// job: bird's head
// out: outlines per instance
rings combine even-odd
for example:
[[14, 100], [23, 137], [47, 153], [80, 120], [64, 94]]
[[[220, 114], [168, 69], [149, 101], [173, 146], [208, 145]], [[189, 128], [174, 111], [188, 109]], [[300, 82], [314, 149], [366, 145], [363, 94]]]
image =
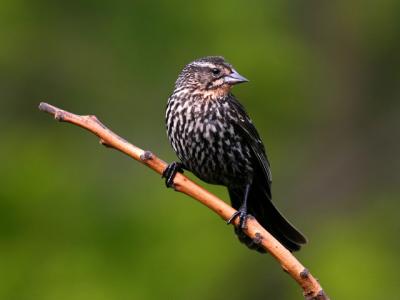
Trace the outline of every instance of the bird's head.
[[210, 56], [208, 57], [200, 58], [186, 65], [180, 74], [175, 85], [176, 88], [186, 88], [191, 90], [196, 93], [210, 94], [212, 96], [223, 96], [228, 94], [232, 86], [241, 83], [249, 81], [242, 76], [221, 56]]

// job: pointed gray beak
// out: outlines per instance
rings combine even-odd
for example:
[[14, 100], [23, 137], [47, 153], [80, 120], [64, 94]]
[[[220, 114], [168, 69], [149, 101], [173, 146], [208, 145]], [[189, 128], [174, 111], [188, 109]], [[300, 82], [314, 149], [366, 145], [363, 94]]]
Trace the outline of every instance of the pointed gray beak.
[[226, 83], [233, 85], [246, 82], [250, 81], [248, 80], [244, 77], [240, 75], [237, 71], [233, 69], [231, 74], [228, 75], [224, 77], [225, 84]]

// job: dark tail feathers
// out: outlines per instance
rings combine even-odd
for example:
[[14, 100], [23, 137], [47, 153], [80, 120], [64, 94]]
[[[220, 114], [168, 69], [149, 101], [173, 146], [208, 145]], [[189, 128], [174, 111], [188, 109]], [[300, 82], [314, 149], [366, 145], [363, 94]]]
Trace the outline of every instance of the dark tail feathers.
[[[287, 221], [273, 204], [270, 199], [266, 191], [253, 184], [251, 187], [248, 199], [248, 213], [255, 217], [260, 224], [291, 252], [300, 250], [301, 246], [307, 242], [307, 239], [292, 225]], [[228, 189], [232, 204], [235, 209], [239, 209], [243, 200], [244, 188], [242, 189], [235, 188], [235, 189], [230, 188]], [[235, 232], [238, 236], [239, 240], [250, 248], [261, 252], [265, 252], [265, 250], [255, 243], [239, 229], [235, 227]]]

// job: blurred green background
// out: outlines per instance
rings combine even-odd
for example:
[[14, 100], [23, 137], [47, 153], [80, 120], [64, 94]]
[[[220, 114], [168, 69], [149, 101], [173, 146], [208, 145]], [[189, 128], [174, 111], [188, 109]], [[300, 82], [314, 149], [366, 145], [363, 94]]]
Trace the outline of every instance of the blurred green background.
[[[309, 237], [310, 243], [296, 256], [317, 276], [332, 299], [380, 299], [384, 290], [394, 296], [399, 289], [398, 268], [399, 239], [400, 119], [400, 2], [395, 0], [371, 1], [174, 1], [53, 1], [1, 0], [0, 5], [0, 136], [0, 300], [120, 299], [301, 299], [301, 291], [270, 256], [250, 251], [238, 243], [230, 227], [207, 209], [185, 196], [166, 189], [159, 176], [120, 153], [99, 146], [96, 138], [74, 126], [57, 123], [36, 108], [42, 100], [79, 114], [95, 114], [112, 129], [140, 147], [151, 150], [167, 161], [175, 160], [175, 156], [167, 140], [164, 125], [164, 109], [175, 80], [182, 67], [193, 59], [208, 55], [224, 55], [251, 83], [234, 88], [234, 92], [246, 107], [266, 143], [274, 177], [273, 192], [275, 203]], [[226, 200], [225, 188], [205, 185]]]

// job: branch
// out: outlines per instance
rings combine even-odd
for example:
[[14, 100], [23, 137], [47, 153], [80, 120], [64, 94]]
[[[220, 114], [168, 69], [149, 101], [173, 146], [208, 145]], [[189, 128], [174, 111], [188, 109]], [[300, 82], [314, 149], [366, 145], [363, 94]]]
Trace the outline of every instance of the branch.
[[[81, 116], [60, 109], [51, 105], [41, 102], [38, 109], [54, 116], [57, 121], [67, 122], [81, 127], [91, 132], [100, 138], [100, 143], [108, 147], [114, 148], [142, 163], [160, 174], [167, 168], [167, 163], [163, 161], [149, 151], [145, 151], [131, 144], [110, 130], [98, 120], [96, 116], [90, 115]], [[243, 231], [256, 243], [260, 245], [266, 250], [280, 263], [283, 270], [289, 274], [302, 288], [306, 300], [327, 300], [329, 299], [322, 289], [319, 283], [303, 265], [283, 246], [253, 218], [249, 218], [246, 223], [248, 227]], [[182, 174], [177, 172], [174, 182], [175, 190], [187, 194], [212, 210], [226, 221], [237, 211], [217, 197], [195, 183]], [[236, 218], [233, 223], [237, 226], [240, 218]]]

